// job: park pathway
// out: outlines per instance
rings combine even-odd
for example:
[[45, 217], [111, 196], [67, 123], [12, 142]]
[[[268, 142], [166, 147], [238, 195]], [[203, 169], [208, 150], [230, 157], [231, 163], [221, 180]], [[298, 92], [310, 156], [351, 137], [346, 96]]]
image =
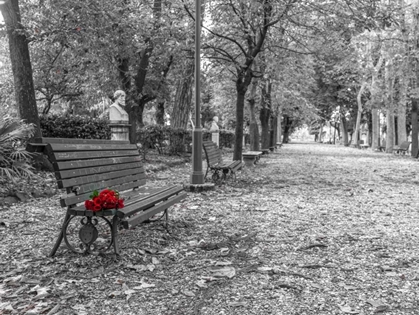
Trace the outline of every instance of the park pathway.
[[[170, 214], [170, 234], [157, 222], [121, 232], [122, 256], [118, 261], [111, 256], [79, 256], [60, 249], [56, 258], [45, 258], [61, 221], [57, 219], [58, 197], [32, 201], [24, 207], [17, 205], [1, 213], [8, 220], [6, 226], [0, 226], [0, 311], [5, 314], [12, 308], [23, 314], [25, 309], [32, 310], [29, 314], [131, 314], [177, 315], [204, 314], [249, 315], [280, 314], [284, 315], [343, 314], [418, 314], [418, 281], [419, 259], [418, 218], [419, 212], [418, 161], [407, 157], [337, 146], [312, 143], [290, 143], [262, 159], [255, 168], [241, 170], [236, 180], [202, 193], [190, 193], [185, 202], [176, 206]], [[151, 175], [151, 185], [164, 185], [176, 182], [187, 182], [191, 171], [191, 164], [185, 163]], [[232, 152], [226, 152], [225, 157], [232, 157]]]

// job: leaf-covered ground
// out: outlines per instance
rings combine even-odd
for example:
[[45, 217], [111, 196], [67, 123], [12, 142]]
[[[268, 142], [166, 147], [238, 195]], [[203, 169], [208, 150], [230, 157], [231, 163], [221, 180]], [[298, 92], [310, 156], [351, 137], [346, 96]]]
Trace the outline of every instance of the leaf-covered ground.
[[[62, 246], [54, 258], [47, 257], [58, 231], [64, 212], [59, 206], [59, 196], [35, 200], [0, 210], [0, 314], [210, 314], [418, 314], [419, 251], [418, 226], [419, 202], [418, 161], [407, 156], [398, 156], [330, 145], [297, 143], [286, 145], [276, 152], [264, 157], [254, 169], [245, 169], [239, 173], [236, 180], [202, 193], [190, 193], [185, 201], [171, 209], [168, 234], [161, 222], [145, 224], [134, 229], [121, 231], [122, 255], [117, 261], [112, 254], [83, 256], [72, 253]], [[191, 171], [189, 162], [165, 170], [149, 168], [150, 185], [188, 182]]]

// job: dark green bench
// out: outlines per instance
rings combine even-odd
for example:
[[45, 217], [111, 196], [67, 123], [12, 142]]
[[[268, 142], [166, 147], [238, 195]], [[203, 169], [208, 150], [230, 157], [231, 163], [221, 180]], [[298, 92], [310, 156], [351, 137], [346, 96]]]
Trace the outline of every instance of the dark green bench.
[[[146, 182], [146, 176], [139, 153], [136, 146], [125, 141], [51, 138], [39, 138], [28, 146], [34, 151], [42, 152], [47, 155], [53, 166], [58, 187], [65, 190], [60, 199], [61, 206], [68, 208], [63, 223], [54, 247], [49, 255], [53, 257], [63, 240], [70, 250], [80, 253], [103, 252], [108, 250], [112, 245], [116, 254], [120, 253], [118, 231], [120, 227], [128, 229], [148, 220], [162, 211], [167, 223], [168, 217], [168, 208], [186, 198], [186, 193], [180, 185], [153, 188], [145, 186]], [[106, 188], [119, 191], [124, 200], [125, 207], [118, 209], [112, 209], [95, 212], [84, 208], [84, 201], [89, 199], [94, 190], [100, 191]]]
[[242, 168], [242, 161], [224, 161], [222, 157], [222, 153], [215, 143], [211, 141], [203, 141], [203, 147], [205, 154], [207, 162], [207, 168], [205, 176], [206, 178], [209, 171], [213, 171], [212, 179], [215, 183], [220, 182], [225, 180], [229, 177], [227, 176], [234, 177], [237, 175], [235, 173]]

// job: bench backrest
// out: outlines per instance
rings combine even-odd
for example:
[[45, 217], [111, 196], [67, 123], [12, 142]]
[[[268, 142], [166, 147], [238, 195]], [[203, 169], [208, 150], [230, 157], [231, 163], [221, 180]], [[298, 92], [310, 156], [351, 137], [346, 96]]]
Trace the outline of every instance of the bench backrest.
[[132, 189], [142, 186], [146, 183], [146, 177], [137, 146], [126, 141], [76, 139], [42, 138], [41, 142], [46, 144], [45, 152], [52, 163], [59, 188], [66, 189], [67, 193], [61, 197], [61, 206], [73, 206], [88, 199], [91, 194], [94, 190], [101, 190], [107, 188], [115, 189], [121, 191]]
[[404, 143], [403, 141], [399, 147], [400, 149], [404, 150], [408, 150], [410, 143], [409, 141], [404, 141]]
[[207, 164], [211, 166], [222, 162], [222, 153], [221, 151], [214, 142], [210, 141], [203, 141], [203, 146], [205, 153], [207, 161]]

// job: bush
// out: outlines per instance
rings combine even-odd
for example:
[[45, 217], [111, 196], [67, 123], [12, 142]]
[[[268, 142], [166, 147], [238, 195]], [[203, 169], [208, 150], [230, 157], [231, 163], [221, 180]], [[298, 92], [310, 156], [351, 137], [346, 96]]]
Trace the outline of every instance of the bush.
[[227, 147], [231, 148], [234, 144], [235, 138], [235, 134], [234, 132], [229, 130], [228, 130], [223, 129], [219, 130], [219, 144], [221, 148], [223, 147]]
[[40, 116], [40, 122], [42, 135], [43, 137], [62, 138], [72, 138], [95, 139], [111, 139], [111, 133], [108, 120], [89, 117], [90, 116], [68, 115], [61, 116], [57, 115], [50, 115], [48, 116]]
[[28, 139], [33, 135], [34, 127], [31, 125], [25, 124], [23, 121], [17, 120], [7, 116], [2, 116], [0, 119], [0, 175], [1, 179], [5, 179], [12, 180], [16, 177], [30, 177], [34, 175], [33, 168], [30, 164], [32, 156], [33, 155], [25, 150], [25, 146]]

